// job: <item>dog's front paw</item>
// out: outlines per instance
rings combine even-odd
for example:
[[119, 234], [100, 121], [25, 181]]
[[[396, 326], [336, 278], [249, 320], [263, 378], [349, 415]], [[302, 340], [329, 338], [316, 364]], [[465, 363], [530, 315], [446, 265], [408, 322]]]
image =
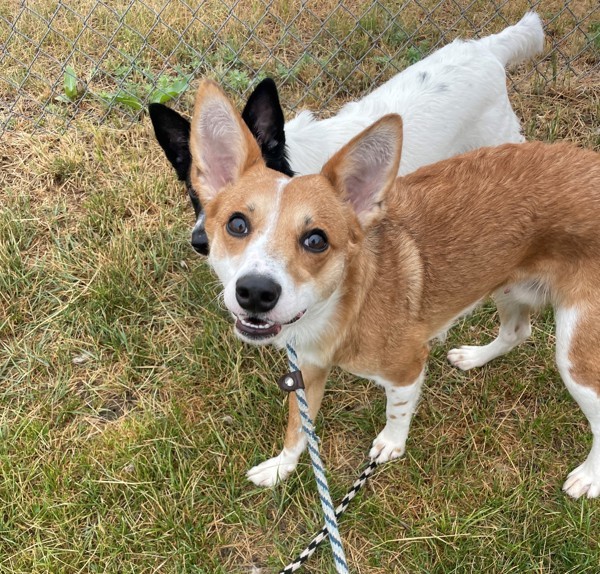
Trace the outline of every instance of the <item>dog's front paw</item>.
[[600, 496], [600, 472], [595, 472], [592, 464], [588, 460], [573, 470], [568, 476], [563, 486], [563, 490], [570, 496], [576, 499], [586, 494], [588, 498], [594, 498]]
[[448, 352], [447, 357], [450, 363], [456, 367], [464, 371], [484, 365], [491, 359], [486, 351], [484, 347], [476, 346], [462, 346], [458, 348], [452, 349]]
[[258, 486], [267, 487], [271, 487], [286, 479], [294, 470], [297, 465], [298, 459], [292, 457], [283, 450], [279, 455], [265, 461], [249, 470], [246, 475], [249, 480]]
[[401, 438], [389, 437], [385, 428], [376, 438], [373, 442], [372, 447], [369, 453], [370, 458], [380, 464], [400, 457], [404, 454], [405, 448], [405, 437]]

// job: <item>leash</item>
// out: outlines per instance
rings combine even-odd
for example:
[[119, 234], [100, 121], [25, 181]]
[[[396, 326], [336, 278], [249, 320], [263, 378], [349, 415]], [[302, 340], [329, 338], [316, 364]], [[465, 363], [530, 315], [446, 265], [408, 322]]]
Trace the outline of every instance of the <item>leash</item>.
[[338, 527], [336, 513], [331, 497], [322, 461], [320, 457], [318, 445], [319, 440], [309, 413], [309, 409], [304, 390], [304, 386], [301, 373], [297, 364], [298, 360], [297, 353], [291, 345], [287, 344], [288, 363], [291, 372], [280, 379], [280, 387], [286, 390], [295, 391], [302, 422], [302, 427], [307, 439], [308, 447], [325, 521], [325, 524], [329, 537], [337, 574], [349, 574], [346, 558]]
[[[310, 542], [307, 546], [298, 556], [294, 561], [287, 565], [284, 569], [280, 570], [278, 574], [291, 574], [299, 570], [302, 566], [314, 553], [318, 547], [328, 536], [328, 529], [325, 525], [314, 538]], [[378, 466], [378, 462], [372, 461], [366, 467], [342, 500], [340, 504], [336, 509], [335, 514], [338, 520], [348, 507], [350, 502], [355, 496]]]
[[344, 551], [339, 532], [337, 521], [347, 509], [350, 503], [373, 473], [379, 464], [375, 461], [371, 461], [364, 469], [359, 477], [345, 495], [337, 508], [333, 512], [333, 505], [318, 448], [319, 439], [315, 431], [314, 424], [310, 417], [308, 405], [304, 391], [304, 385], [302, 375], [297, 363], [299, 359], [293, 346], [286, 344], [290, 372], [279, 379], [278, 384], [283, 391], [296, 393], [297, 400], [302, 421], [302, 429], [306, 436], [318, 490], [325, 518], [325, 524], [296, 559], [277, 574], [291, 574], [300, 569], [303, 565], [314, 553], [320, 544], [328, 537], [330, 538], [336, 571], [340, 574], [349, 574]]

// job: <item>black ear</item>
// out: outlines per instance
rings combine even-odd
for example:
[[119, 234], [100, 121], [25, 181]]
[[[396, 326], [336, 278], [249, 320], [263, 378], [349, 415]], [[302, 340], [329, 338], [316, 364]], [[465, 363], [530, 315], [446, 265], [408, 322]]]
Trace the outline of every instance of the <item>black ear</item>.
[[268, 167], [290, 176], [294, 175], [287, 158], [285, 144], [284, 117], [275, 83], [271, 78], [266, 78], [258, 84], [250, 96], [242, 114], [243, 119], [260, 146], [262, 155]]
[[178, 179], [182, 181], [186, 181], [188, 177], [191, 164], [191, 154], [189, 149], [190, 133], [190, 122], [185, 118], [175, 111], [162, 104], [156, 103], [149, 104], [149, 112], [150, 116], [158, 142], [164, 151], [167, 158], [173, 166], [177, 173]]

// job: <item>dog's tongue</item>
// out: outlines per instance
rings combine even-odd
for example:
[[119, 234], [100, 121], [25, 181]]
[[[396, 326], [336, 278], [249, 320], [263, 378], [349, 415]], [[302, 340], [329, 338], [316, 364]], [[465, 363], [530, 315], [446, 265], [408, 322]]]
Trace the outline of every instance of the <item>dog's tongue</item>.
[[257, 318], [246, 318], [242, 319], [238, 318], [236, 322], [236, 326], [237, 330], [246, 335], [255, 338], [260, 337], [258, 338], [270, 337], [278, 334], [281, 329], [281, 325], [276, 323], [270, 323]]

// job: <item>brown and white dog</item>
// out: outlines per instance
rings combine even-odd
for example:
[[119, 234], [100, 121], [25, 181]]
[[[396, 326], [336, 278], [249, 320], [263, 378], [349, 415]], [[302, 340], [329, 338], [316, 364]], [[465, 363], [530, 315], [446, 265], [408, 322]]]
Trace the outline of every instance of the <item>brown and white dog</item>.
[[[422, 385], [430, 342], [492, 293], [502, 321], [498, 338], [488, 346], [455, 348], [448, 353], [451, 363], [464, 370], [479, 366], [509, 351], [530, 335], [529, 311], [547, 303], [554, 305], [556, 320], [557, 362], [563, 381], [589, 420], [594, 437], [588, 459], [570, 474], [563, 488], [572, 497], [600, 495], [600, 160], [599, 154], [564, 144], [529, 143], [486, 148], [434, 164], [396, 180], [401, 151], [402, 125], [399, 115], [388, 115], [360, 134], [329, 160], [320, 174], [291, 178], [267, 168], [254, 138], [220, 88], [208, 80], [199, 89], [191, 128], [192, 182], [206, 208], [211, 264], [224, 287], [223, 300], [235, 319], [235, 332], [243, 341], [258, 344], [293, 342], [298, 354], [313, 418], [318, 412], [330, 368], [334, 365], [383, 385], [387, 396], [386, 426], [374, 440], [370, 455], [381, 462], [401, 456]], [[282, 453], [250, 470], [247, 477], [258, 485], [270, 486], [292, 473], [305, 446], [294, 398], [291, 402], [288, 426]]]

